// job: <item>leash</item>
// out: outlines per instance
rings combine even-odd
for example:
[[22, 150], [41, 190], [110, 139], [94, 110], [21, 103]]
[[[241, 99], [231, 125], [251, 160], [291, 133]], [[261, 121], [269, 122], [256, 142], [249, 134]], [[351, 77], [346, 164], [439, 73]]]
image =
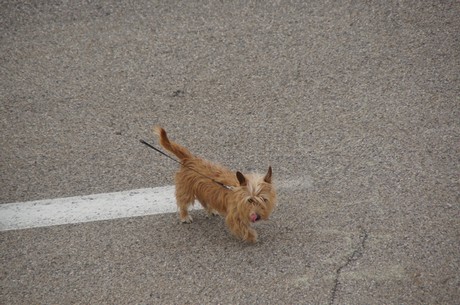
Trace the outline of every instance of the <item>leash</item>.
[[179, 161], [176, 159], [170, 156], [164, 152], [150, 144], [145, 141], [141, 139], [140, 142], [145, 145], [159, 153], [166, 157], [183, 166], [210, 180], [222, 187], [228, 190], [232, 190], [232, 187], [224, 184], [210, 177], [203, 174]]

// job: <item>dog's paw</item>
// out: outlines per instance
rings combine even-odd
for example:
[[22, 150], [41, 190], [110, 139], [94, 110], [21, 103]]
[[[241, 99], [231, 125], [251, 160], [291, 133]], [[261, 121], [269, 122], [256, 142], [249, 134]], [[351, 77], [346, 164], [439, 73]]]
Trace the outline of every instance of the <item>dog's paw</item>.
[[206, 211], [207, 213], [207, 218], [210, 218], [216, 216], [220, 216], [220, 215], [217, 211], [213, 210], [208, 210]]
[[246, 242], [251, 243], [257, 243], [258, 239], [257, 236], [251, 236], [246, 239], [245, 240]]
[[189, 215], [186, 216], [182, 218], [181, 217], [181, 221], [182, 223], [186, 223], [188, 224], [193, 222], [193, 218]]
[[257, 241], [258, 234], [257, 233], [254, 229], [251, 228], [248, 232], [247, 236], [244, 237], [244, 240], [247, 242], [252, 243], [256, 243]]

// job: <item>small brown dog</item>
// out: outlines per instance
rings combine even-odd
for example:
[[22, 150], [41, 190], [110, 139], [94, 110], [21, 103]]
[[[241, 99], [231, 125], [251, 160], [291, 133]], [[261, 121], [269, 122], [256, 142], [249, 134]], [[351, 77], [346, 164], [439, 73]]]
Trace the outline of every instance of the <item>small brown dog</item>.
[[175, 176], [176, 190], [176, 197], [180, 219], [184, 223], [191, 223], [192, 219], [187, 210], [197, 198], [209, 215], [221, 215], [225, 217], [227, 225], [233, 234], [245, 241], [252, 242], [257, 242], [257, 234], [250, 224], [262, 219], [268, 219], [275, 206], [276, 200], [276, 193], [272, 183], [272, 170], [270, 166], [266, 175], [250, 174], [244, 175], [238, 171], [235, 173], [221, 166], [192, 155], [189, 150], [168, 139], [165, 129], [156, 126], [155, 132], [159, 137], [160, 143], [164, 148], [178, 157], [182, 165]]

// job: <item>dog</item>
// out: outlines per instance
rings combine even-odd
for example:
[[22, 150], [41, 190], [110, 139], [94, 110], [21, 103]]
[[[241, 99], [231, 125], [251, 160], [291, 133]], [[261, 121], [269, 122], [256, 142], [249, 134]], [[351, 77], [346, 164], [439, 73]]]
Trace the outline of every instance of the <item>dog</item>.
[[161, 146], [179, 158], [181, 166], [175, 176], [175, 183], [176, 189], [175, 194], [179, 212], [179, 218], [182, 223], [191, 223], [193, 220], [188, 211], [190, 206], [194, 204], [195, 200], [199, 201], [209, 215], [220, 215], [224, 217], [227, 226], [234, 235], [244, 241], [252, 243], [257, 242], [257, 233], [250, 225], [255, 222], [268, 219], [276, 205], [276, 192], [272, 180], [272, 169], [270, 165], [267, 172], [264, 176], [256, 173], [243, 174], [239, 171], [233, 172], [222, 166], [193, 155], [188, 149], [168, 139], [166, 131], [157, 125], [153, 131], [158, 136]]

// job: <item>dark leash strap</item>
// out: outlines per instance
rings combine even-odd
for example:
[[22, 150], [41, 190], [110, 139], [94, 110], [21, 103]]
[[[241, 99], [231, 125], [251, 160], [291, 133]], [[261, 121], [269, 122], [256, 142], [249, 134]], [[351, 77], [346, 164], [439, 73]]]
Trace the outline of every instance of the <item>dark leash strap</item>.
[[159, 153], [166, 157], [183, 166], [189, 169], [206, 178], [212, 181], [222, 187], [228, 190], [231, 190], [232, 188], [233, 187], [224, 184], [210, 177], [205, 175], [190, 167], [181, 162], [165, 153], [159, 149], [150, 144], [145, 141], [141, 139], [140, 142], [145, 145]]

